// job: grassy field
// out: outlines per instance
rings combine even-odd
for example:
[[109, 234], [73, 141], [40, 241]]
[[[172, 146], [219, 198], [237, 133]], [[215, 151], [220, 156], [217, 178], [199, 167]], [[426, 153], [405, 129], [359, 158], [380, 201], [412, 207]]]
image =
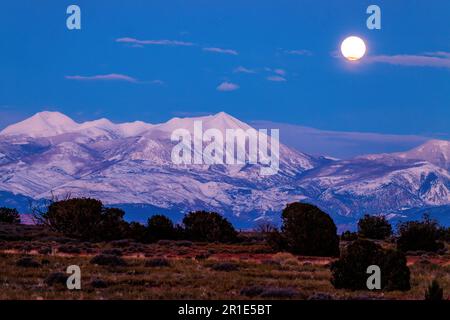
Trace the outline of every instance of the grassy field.
[[[233, 245], [198, 243], [186, 241], [161, 241], [156, 244], [142, 244], [129, 241], [117, 241], [109, 243], [88, 243], [76, 242], [50, 235], [43, 236], [40, 230], [33, 227], [21, 231], [21, 237], [14, 237], [14, 230], [0, 231], [0, 264], [0, 299], [331, 299], [423, 299], [425, 291], [432, 279], [437, 279], [443, 288], [445, 298], [450, 294], [450, 256], [425, 253], [408, 257], [408, 262], [411, 272], [411, 290], [404, 292], [379, 292], [336, 290], [330, 283], [331, 274], [329, 268], [330, 258], [295, 256], [288, 253], [276, 253], [260, 241], [249, 241]], [[57, 272], [65, 273], [68, 265], [79, 265], [82, 273], [82, 290], [68, 290], [64, 284], [52, 283], [48, 281], [50, 275]], [[119, 256], [127, 265], [98, 265], [91, 263], [91, 258], [102, 253]], [[28, 266], [18, 266], [24, 257], [29, 257], [38, 264]]]

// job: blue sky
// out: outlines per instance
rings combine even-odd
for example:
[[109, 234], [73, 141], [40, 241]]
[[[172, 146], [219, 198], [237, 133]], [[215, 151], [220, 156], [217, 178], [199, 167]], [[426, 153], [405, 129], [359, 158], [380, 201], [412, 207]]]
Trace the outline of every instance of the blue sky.
[[[300, 125], [327, 130], [351, 131], [438, 136], [450, 134], [450, 1], [320, 1], [316, 0], [266, 1], [205, 1], [80, 1], [31, 1], [2, 1], [0, 12], [0, 53], [0, 128], [42, 110], [58, 110], [79, 121], [103, 117], [119, 122], [139, 120], [155, 123], [177, 116], [199, 115], [224, 111], [244, 121], [262, 120]], [[334, 55], [342, 41], [347, 35], [358, 35], [365, 39], [369, 54], [358, 63], [349, 63]], [[82, 14], [82, 30], [70, 31], [66, 28], [66, 7], [71, 4], [80, 5]], [[382, 30], [366, 29], [366, 7], [376, 3], [382, 8]]]

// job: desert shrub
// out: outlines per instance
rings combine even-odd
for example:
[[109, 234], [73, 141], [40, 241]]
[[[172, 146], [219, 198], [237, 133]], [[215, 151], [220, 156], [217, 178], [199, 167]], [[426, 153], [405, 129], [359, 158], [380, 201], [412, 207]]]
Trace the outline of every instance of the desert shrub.
[[287, 247], [287, 242], [284, 236], [276, 229], [275, 229], [270, 232], [266, 234], [266, 241], [269, 246], [275, 251], [282, 251], [286, 249]]
[[29, 268], [37, 268], [41, 266], [39, 262], [35, 261], [32, 257], [23, 257], [16, 261], [16, 266], [20, 267]]
[[94, 288], [106, 288], [108, 287], [108, 283], [106, 281], [99, 279], [96, 278], [91, 280], [90, 285]]
[[92, 240], [103, 241], [109, 241], [114, 240], [126, 238], [129, 233], [129, 225], [124, 219], [125, 213], [122, 209], [114, 208], [107, 208], [103, 207], [101, 212], [101, 216], [97, 231], [98, 235], [91, 238]]
[[265, 288], [263, 292], [260, 295], [261, 297], [266, 298], [291, 298], [297, 295], [299, 293], [293, 288], [272, 288], [268, 287], [270, 288]]
[[299, 294], [294, 288], [288, 288], [268, 287], [257, 285], [252, 286], [243, 288], [240, 292], [241, 295], [249, 297], [253, 297], [274, 298], [291, 298]]
[[410, 289], [410, 271], [407, 265], [407, 260], [405, 254], [397, 250], [390, 249], [388, 250], [384, 250], [384, 254], [382, 258], [382, 262], [380, 266], [382, 274], [382, 288], [388, 291], [398, 290], [405, 291]]
[[142, 224], [138, 222], [131, 222], [128, 227], [127, 238], [132, 239], [135, 241], [140, 242], [145, 242], [146, 240], [147, 232], [147, 228]]
[[282, 211], [282, 236], [284, 237], [286, 245], [286, 250], [296, 254], [315, 256], [339, 256], [339, 239], [336, 232], [336, 226], [330, 216], [314, 205], [302, 203], [291, 203]]
[[71, 242], [75, 241], [74, 240], [74, 239], [66, 237], [48, 236], [47, 237], [43, 237], [42, 236], [41, 241], [50, 242], [54, 242], [63, 244]]
[[212, 269], [216, 271], [222, 271], [226, 272], [235, 271], [239, 270], [239, 265], [235, 263], [231, 262], [220, 262], [212, 265], [211, 268]]
[[90, 263], [93, 264], [105, 266], [125, 266], [127, 265], [124, 259], [115, 255], [101, 254], [94, 257], [90, 260]]
[[319, 292], [318, 293], [314, 293], [314, 294], [308, 297], [308, 300], [334, 300], [334, 297], [331, 295], [327, 293], [323, 293]]
[[123, 219], [125, 212], [120, 209], [103, 207], [102, 201], [86, 198], [75, 198], [66, 200], [53, 202], [48, 207], [47, 212], [42, 213], [39, 219], [53, 230], [62, 233], [66, 236], [87, 241], [108, 241], [123, 238], [127, 232], [128, 225]]
[[252, 286], [243, 288], [240, 292], [241, 295], [249, 297], [255, 297], [261, 295], [264, 291], [265, 288], [263, 286], [256, 285]]
[[399, 236], [397, 240], [397, 248], [403, 252], [412, 251], [418, 251], [420, 250], [424, 251], [437, 252], [438, 250], [443, 248], [443, 243], [438, 242], [439, 236], [439, 226], [437, 222], [429, 218], [429, 216], [425, 215], [422, 221], [410, 221], [399, 224], [398, 229]]
[[340, 240], [345, 241], [354, 241], [358, 239], [358, 233], [354, 232], [351, 232], [347, 230], [342, 233], [340, 237]]
[[293, 266], [297, 266], [299, 263], [299, 259], [298, 261], [297, 257], [290, 253], [282, 252], [280, 252], [272, 256], [272, 261], [279, 264], [280, 265], [286, 266], [290, 265]]
[[276, 225], [272, 222], [268, 220], [265, 220], [258, 222], [255, 228], [255, 231], [264, 235], [268, 234], [276, 230], [278, 230], [277, 229]]
[[436, 279], [434, 279], [427, 289], [425, 293], [425, 300], [434, 301], [438, 301], [443, 300], [443, 288], [441, 287]]
[[357, 290], [362, 290], [367, 289], [366, 281], [369, 276], [366, 272], [369, 265], [376, 265], [380, 267], [381, 271], [381, 289], [390, 290], [410, 290], [410, 271], [406, 264], [406, 258], [403, 253], [393, 250], [385, 250], [379, 245], [368, 240], [359, 239], [348, 245], [346, 249], [341, 254], [340, 259], [331, 264], [332, 277], [331, 281], [335, 288], [341, 289], [342, 288]]
[[50, 273], [45, 279], [44, 282], [47, 286], [62, 285], [66, 285], [68, 277], [68, 275], [61, 272], [52, 272], [54, 273]]
[[54, 202], [49, 205], [47, 212], [43, 213], [42, 217], [44, 222], [54, 230], [60, 232], [69, 237], [78, 238], [89, 240], [98, 232], [97, 228], [101, 219], [102, 204], [100, 201], [93, 199], [71, 199], [67, 200]]
[[101, 252], [101, 254], [109, 255], [122, 256], [123, 254], [122, 250], [118, 248], [112, 248], [110, 249], [106, 249]]
[[148, 259], [145, 263], [145, 267], [168, 267], [170, 266], [170, 262], [167, 259], [163, 258], [154, 258], [152, 259]]
[[176, 232], [173, 223], [170, 219], [163, 215], [155, 215], [148, 219], [146, 233], [147, 231], [146, 240], [149, 242], [155, 242], [159, 240], [170, 240], [175, 238]]
[[0, 210], [0, 222], [8, 223], [13, 224], [20, 224], [21, 221], [20, 216], [17, 210], [15, 209], [3, 207], [1, 207]]
[[450, 227], [444, 228], [446, 227], [441, 227], [439, 231], [439, 240], [443, 241], [448, 242], [450, 243]]
[[270, 259], [265, 259], [260, 262], [264, 265], [277, 267], [281, 266], [281, 263], [278, 261], [277, 261]]
[[199, 253], [201, 254], [197, 254], [195, 257], [196, 260], [204, 260], [208, 259], [211, 255], [207, 253]]
[[119, 240], [115, 240], [110, 242], [111, 245], [115, 247], [124, 248], [129, 247], [135, 244], [134, 243], [132, 240], [133, 239], [121, 239]]
[[189, 247], [193, 246], [193, 242], [192, 241], [184, 240], [179, 240], [181, 241], [177, 241], [173, 244], [175, 244], [175, 246], [184, 247]]
[[161, 240], [157, 241], [157, 244], [163, 246], [171, 246], [173, 243], [173, 241], [169, 240]]
[[74, 254], [79, 254], [81, 253], [81, 249], [79, 247], [70, 245], [63, 245], [58, 247], [58, 251], [63, 253]]
[[183, 222], [185, 229], [186, 236], [191, 240], [195, 241], [218, 242], [233, 242], [237, 240], [237, 232], [228, 220], [223, 217], [219, 214], [214, 212], [196, 211], [188, 214], [184, 217]]
[[392, 235], [392, 228], [390, 224], [384, 216], [372, 216], [367, 214], [358, 221], [358, 234], [362, 237], [372, 239], [383, 240], [387, 238]]
[[38, 251], [39, 254], [46, 255], [50, 254], [52, 251], [53, 250], [49, 247], [41, 247], [43, 248], [39, 248]]

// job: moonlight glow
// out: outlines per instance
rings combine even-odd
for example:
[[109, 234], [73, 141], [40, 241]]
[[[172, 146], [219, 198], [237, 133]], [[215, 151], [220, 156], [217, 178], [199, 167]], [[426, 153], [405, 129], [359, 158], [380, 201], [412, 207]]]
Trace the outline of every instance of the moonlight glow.
[[343, 41], [341, 45], [341, 51], [343, 56], [347, 59], [351, 61], [353, 61], [361, 59], [364, 55], [366, 51], [366, 46], [364, 42], [361, 38], [354, 36], [350, 36]]

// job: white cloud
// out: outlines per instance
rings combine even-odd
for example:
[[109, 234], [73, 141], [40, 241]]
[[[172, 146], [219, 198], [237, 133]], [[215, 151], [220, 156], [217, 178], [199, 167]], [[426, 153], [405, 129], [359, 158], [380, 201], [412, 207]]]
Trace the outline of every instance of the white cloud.
[[283, 69], [274, 69], [274, 73], [275, 73], [282, 76], [286, 75], [286, 71]]
[[216, 88], [219, 91], [225, 91], [223, 92], [230, 91], [234, 91], [238, 89], [239, 89], [239, 85], [235, 84], [236, 83], [226, 82], [227, 81], [223, 82]]
[[217, 53], [220, 53], [232, 55], [238, 55], [238, 52], [236, 50], [230, 49], [226, 49], [215, 47], [206, 47], [202, 49], [205, 51]]
[[370, 56], [365, 59], [369, 62], [378, 63], [383, 63], [402, 66], [421, 67], [450, 68], [450, 52], [445, 52], [440, 51], [438, 52], [430, 53], [414, 55], [405, 54], [397, 55], [382, 55]]
[[232, 71], [235, 73], [245, 73], [252, 74], [256, 73], [256, 71], [242, 66], [240, 66], [236, 68]]
[[266, 78], [269, 81], [278, 82], [282, 82], [287, 81], [284, 77], [280, 76], [270, 76]]
[[69, 76], [65, 76], [65, 78], [69, 80], [88, 81], [120, 81], [131, 82], [135, 83], [139, 81], [135, 78], [131, 77], [127, 75], [121, 74], [104, 74], [100, 75], [84, 76], [77, 75]]
[[312, 54], [312, 52], [308, 50], [304, 49], [299, 49], [301, 50], [286, 50], [285, 53], [287, 54], [294, 55], [307, 56], [311, 56]]
[[182, 41], [174, 40], [141, 40], [129, 37], [123, 37], [125, 38], [120, 38], [116, 39], [116, 42], [123, 43], [127, 43], [135, 46], [152, 45], [174, 46], [194, 46], [195, 44], [191, 42]]

